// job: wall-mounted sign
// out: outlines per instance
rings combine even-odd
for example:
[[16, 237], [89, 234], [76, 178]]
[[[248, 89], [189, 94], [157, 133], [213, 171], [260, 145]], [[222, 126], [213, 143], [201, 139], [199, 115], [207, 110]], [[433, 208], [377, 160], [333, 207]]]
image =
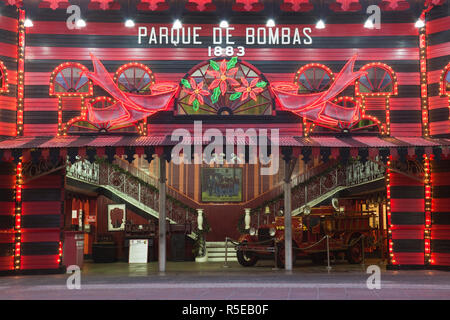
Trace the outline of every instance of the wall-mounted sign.
[[134, 239], [129, 241], [129, 263], [147, 263], [148, 257], [148, 239]]
[[108, 231], [120, 231], [124, 230], [125, 226], [126, 218], [126, 208], [125, 204], [111, 204], [113, 205], [108, 205]]
[[[186, 45], [203, 45], [199, 35], [210, 37], [214, 46], [208, 46], [208, 56], [240, 56], [244, 56], [246, 47], [259, 46], [265, 45], [272, 46], [293, 46], [312, 45], [311, 33], [313, 28], [307, 27], [300, 28], [294, 27], [248, 27], [243, 30], [237, 30], [233, 27], [214, 27], [203, 30], [203, 27], [183, 27], [179, 28], [159, 27], [149, 27], [142, 26], [138, 28], [138, 44], [157, 45], [172, 45], [176, 47], [182, 47]], [[239, 36], [234, 35], [239, 32]]]

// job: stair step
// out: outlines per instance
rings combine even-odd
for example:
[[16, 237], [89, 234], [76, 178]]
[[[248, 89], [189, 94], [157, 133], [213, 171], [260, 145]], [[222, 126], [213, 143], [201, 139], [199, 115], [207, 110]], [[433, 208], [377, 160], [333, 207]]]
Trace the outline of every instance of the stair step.
[[[225, 253], [223, 252], [212, 252], [208, 251], [208, 253], [207, 251], [208, 257], [225, 257]], [[228, 257], [236, 257], [236, 253], [235, 252], [233, 253], [228, 252]]]
[[[206, 260], [209, 262], [225, 262], [225, 257], [226, 243], [224, 242], [220, 242], [214, 241], [216, 242], [206, 242], [206, 247], [208, 259]], [[227, 261], [237, 261], [236, 252], [235, 248], [234, 247], [231, 243], [228, 243], [227, 254]]]
[[[223, 257], [208, 257], [208, 262], [225, 262], [225, 258]], [[228, 256], [227, 262], [233, 261], [237, 261], [237, 258], [229, 257]]]

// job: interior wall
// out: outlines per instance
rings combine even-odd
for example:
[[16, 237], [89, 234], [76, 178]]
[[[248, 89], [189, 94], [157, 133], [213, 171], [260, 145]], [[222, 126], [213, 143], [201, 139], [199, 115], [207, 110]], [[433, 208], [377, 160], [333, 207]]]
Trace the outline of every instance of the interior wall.
[[390, 172], [390, 199], [391, 215], [388, 219], [390, 223], [390, 228], [391, 233], [390, 237], [393, 256], [391, 259], [392, 265], [424, 265], [424, 243], [425, 205], [424, 197], [425, 191], [424, 183], [411, 178], [399, 173]]

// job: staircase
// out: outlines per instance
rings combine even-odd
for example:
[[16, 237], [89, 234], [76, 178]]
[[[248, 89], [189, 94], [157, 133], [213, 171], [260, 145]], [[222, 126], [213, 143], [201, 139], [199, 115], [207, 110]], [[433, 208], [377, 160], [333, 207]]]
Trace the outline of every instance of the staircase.
[[[109, 164], [105, 162], [98, 162], [91, 163], [86, 160], [81, 160], [67, 166], [66, 173], [70, 184], [70, 179], [85, 183], [107, 191], [122, 201], [139, 209], [144, 212], [150, 217], [157, 219], [159, 218], [159, 196], [157, 180], [153, 177], [149, 176], [123, 161], [117, 161], [113, 164]], [[194, 229], [196, 226], [197, 215], [195, 209], [185, 205], [179, 200], [167, 195], [166, 198], [166, 207], [167, 221], [172, 224], [190, 224]]]
[[[384, 179], [385, 174], [383, 165], [377, 161], [369, 161], [363, 163], [356, 161], [351, 161], [345, 166], [340, 165], [336, 162], [320, 165], [298, 176], [292, 178], [291, 184], [292, 190], [292, 215], [295, 216], [301, 213], [306, 206], [313, 207], [334, 196], [340, 191]], [[268, 205], [273, 218], [284, 205], [283, 190], [280, 186], [272, 195], [275, 196], [269, 201], [249, 207], [257, 207], [251, 211], [251, 226], [258, 229], [258, 221], [264, 221], [265, 216], [265, 209]]]
[[[206, 242], [207, 262], [224, 262], [225, 260], [225, 242]], [[237, 261], [236, 252], [235, 248], [234, 247], [231, 243], [228, 243], [227, 260], [228, 262], [233, 261]]]

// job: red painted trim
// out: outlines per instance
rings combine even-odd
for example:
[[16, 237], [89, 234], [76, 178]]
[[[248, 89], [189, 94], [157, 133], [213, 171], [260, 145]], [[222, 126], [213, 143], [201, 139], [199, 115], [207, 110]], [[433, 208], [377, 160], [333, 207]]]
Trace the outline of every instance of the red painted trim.
[[6, 30], [9, 31], [16, 33], [18, 32], [17, 21], [17, 19], [12, 18], [4, 16], [0, 16], [0, 29]]
[[[23, 208], [23, 215], [44, 215], [61, 214], [61, 201], [44, 201], [38, 202], [35, 201], [31, 202], [23, 202], [22, 206]], [[61, 177], [58, 178], [61, 179]]]
[[434, 20], [427, 22], [426, 27], [427, 34], [431, 34], [443, 31], [447, 31], [449, 29], [450, 21], [450, 16], [446, 16], [448, 17], [445, 17]]
[[419, 229], [391, 229], [392, 231], [392, 238], [393, 240], [402, 239], [423, 239], [424, 235], [424, 231], [423, 226], [418, 226], [421, 228]]

